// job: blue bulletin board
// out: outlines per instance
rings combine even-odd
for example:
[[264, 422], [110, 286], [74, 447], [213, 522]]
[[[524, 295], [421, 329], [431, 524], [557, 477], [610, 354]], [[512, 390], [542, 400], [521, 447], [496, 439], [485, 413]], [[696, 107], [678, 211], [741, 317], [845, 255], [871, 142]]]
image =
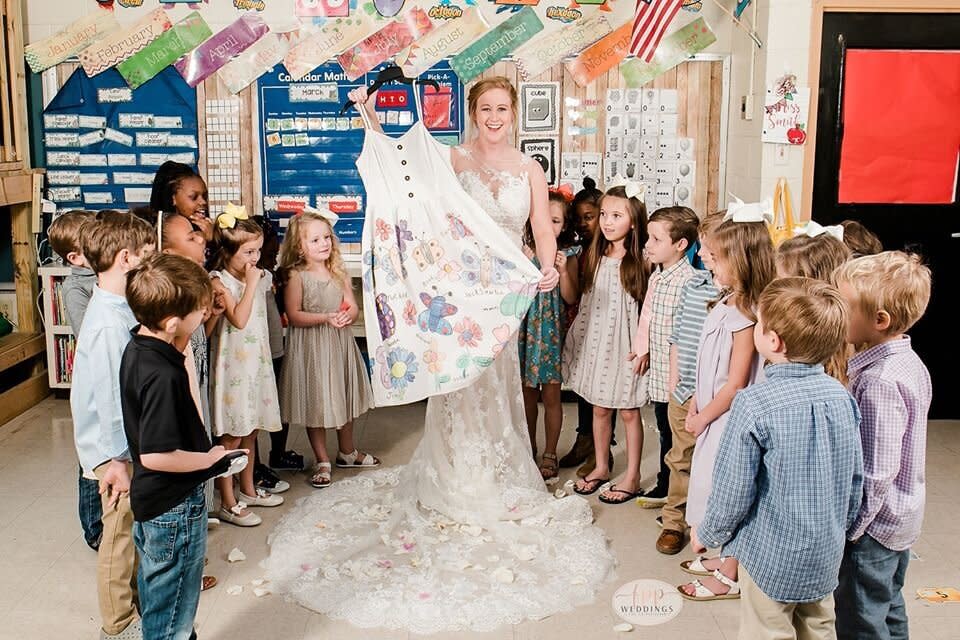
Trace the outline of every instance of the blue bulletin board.
[[190, 88], [175, 69], [169, 67], [143, 85], [132, 91], [114, 68], [90, 78], [80, 67], [73, 73], [43, 112], [44, 147], [48, 198], [62, 208], [121, 209], [148, 204], [153, 177], [158, 167], [166, 160], [175, 160], [196, 168], [198, 150], [197, 137], [198, 129], [195, 90]]
[[[257, 88], [260, 119], [261, 173], [264, 212], [284, 223], [300, 204], [328, 207], [341, 216], [336, 231], [347, 252], [358, 252], [363, 223], [364, 190], [355, 162], [361, 150], [364, 137], [363, 122], [353, 106], [341, 116], [339, 112], [350, 90], [373, 83], [380, 67], [352, 82], [347, 81], [339, 64], [331, 63], [319, 66], [302, 81], [292, 81], [285, 67], [280, 64], [259, 78]], [[433, 88], [392, 83], [382, 87], [378, 93], [377, 114], [388, 135], [397, 135], [407, 131], [417, 119], [412, 90], [420, 91], [427, 127], [438, 139], [451, 144], [459, 143], [464, 127], [464, 87], [445, 60], [420, 76], [438, 81], [440, 92], [435, 94]]]

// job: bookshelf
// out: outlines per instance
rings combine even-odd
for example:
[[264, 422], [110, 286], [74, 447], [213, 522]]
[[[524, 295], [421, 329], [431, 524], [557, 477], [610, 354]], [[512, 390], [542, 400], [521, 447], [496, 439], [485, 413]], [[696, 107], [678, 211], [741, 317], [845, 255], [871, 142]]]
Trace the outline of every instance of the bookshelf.
[[41, 280], [49, 385], [53, 389], [70, 389], [71, 372], [76, 339], [69, 325], [61, 293], [63, 281], [70, 273], [70, 267], [56, 266], [39, 267], [39, 272]]

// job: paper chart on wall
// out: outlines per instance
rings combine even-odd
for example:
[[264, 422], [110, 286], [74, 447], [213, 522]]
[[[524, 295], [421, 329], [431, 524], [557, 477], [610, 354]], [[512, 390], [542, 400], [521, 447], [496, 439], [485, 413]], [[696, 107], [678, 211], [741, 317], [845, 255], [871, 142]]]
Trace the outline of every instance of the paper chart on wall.
[[560, 82], [539, 82], [537, 83], [521, 83], [519, 88], [521, 112], [520, 134], [542, 134], [554, 135], [559, 132], [559, 106]]
[[538, 162], [543, 170], [549, 185], [556, 185], [558, 182], [557, 177], [558, 173], [557, 169], [559, 144], [557, 138], [522, 138], [520, 141], [520, 151], [524, 154]]

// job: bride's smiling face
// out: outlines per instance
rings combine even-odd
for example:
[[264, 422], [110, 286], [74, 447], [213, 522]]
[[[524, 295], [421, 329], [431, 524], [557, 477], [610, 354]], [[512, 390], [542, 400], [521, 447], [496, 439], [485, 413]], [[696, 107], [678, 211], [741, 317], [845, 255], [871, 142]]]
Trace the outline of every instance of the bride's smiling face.
[[494, 144], [505, 142], [514, 122], [514, 111], [510, 93], [506, 89], [496, 88], [491, 88], [480, 95], [477, 101], [474, 113], [472, 115], [480, 137], [487, 142]]

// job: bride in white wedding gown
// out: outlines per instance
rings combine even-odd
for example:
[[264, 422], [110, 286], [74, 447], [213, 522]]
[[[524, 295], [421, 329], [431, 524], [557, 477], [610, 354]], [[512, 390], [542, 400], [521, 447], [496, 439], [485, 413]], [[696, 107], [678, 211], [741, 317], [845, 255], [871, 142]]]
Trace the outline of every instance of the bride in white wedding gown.
[[[308, 608], [361, 627], [389, 627], [425, 634], [446, 630], [484, 631], [529, 619], [539, 619], [592, 601], [597, 590], [613, 575], [614, 560], [602, 530], [594, 526], [588, 502], [574, 495], [557, 500], [545, 487], [531, 450], [525, 418], [516, 341], [512, 336], [492, 365], [468, 388], [428, 399], [423, 438], [407, 466], [382, 469], [339, 481], [299, 502], [272, 533], [265, 567], [276, 592], [283, 593]], [[516, 91], [505, 78], [478, 82], [469, 94], [470, 121], [477, 133], [470, 143], [453, 149], [448, 160], [463, 187], [518, 246], [525, 220], [533, 213], [541, 264], [552, 265], [555, 243], [548, 223], [546, 182], [541, 167], [515, 150], [507, 139], [516, 114]], [[403, 140], [408, 146], [430, 145], [429, 132], [420, 124]], [[558, 282], [555, 270], [547, 268], [541, 285], [550, 289]], [[349, 96], [359, 104], [367, 100], [362, 88]], [[372, 100], [363, 106], [372, 114]], [[379, 142], [393, 142], [381, 134]]]

